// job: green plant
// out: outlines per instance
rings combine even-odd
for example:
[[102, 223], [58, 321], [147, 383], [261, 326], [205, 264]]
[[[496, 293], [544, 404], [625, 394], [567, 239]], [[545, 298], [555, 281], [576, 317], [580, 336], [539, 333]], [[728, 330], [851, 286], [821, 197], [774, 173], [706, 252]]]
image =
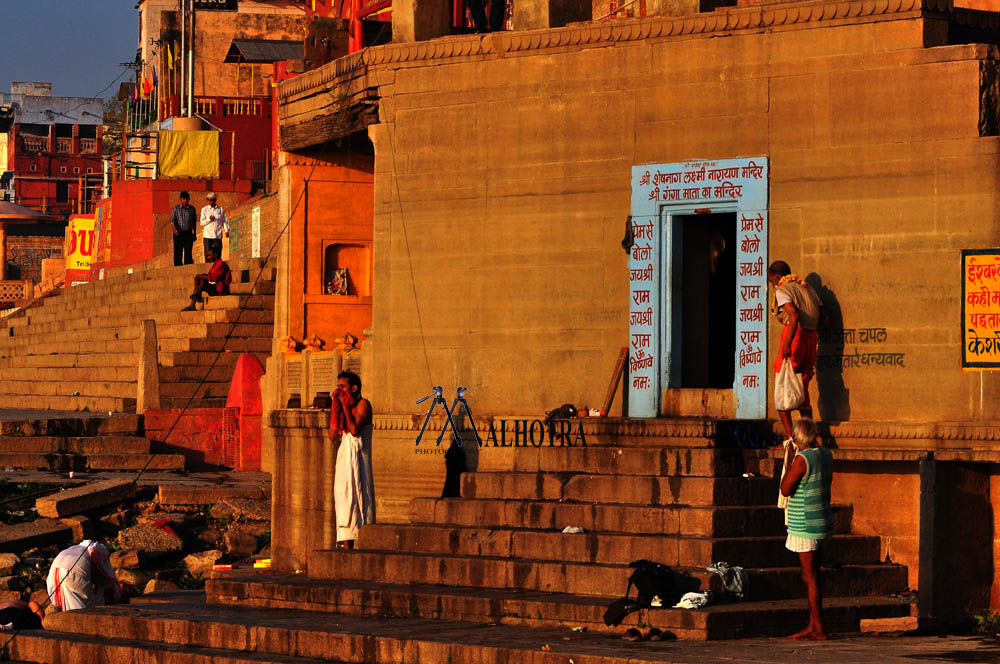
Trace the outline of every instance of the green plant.
[[271, 542], [271, 529], [269, 526], [266, 531], [257, 537], [257, 550], [260, 551], [264, 549], [265, 547], [269, 547]]
[[978, 631], [988, 634], [996, 635], [1000, 636], [1000, 611], [985, 609], [982, 613], [976, 614], [973, 617], [976, 623]]

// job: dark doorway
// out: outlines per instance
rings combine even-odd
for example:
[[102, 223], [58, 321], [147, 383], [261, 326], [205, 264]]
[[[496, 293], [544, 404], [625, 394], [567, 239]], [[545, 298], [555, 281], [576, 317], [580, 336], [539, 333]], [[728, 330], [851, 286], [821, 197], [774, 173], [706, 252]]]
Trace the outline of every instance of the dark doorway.
[[732, 388], [735, 374], [736, 326], [736, 213], [718, 213], [675, 216], [674, 233], [678, 241], [676, 248], [683, 267], [680, 271], [680, 302], [675, 303], [675, 314], [680, 314], [681, 328], [679, 354], [681, 365], [681, 388]]

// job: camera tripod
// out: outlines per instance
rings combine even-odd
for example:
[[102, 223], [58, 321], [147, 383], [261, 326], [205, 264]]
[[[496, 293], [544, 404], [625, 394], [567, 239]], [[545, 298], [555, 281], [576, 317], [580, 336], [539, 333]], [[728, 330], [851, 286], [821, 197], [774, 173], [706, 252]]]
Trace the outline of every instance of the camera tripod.
[[439, 447], [450, 424], [458, 446], [462, 447], [462, 440], [451, 415], [456, 412], [459, 403], [462, 404], [468, 416], [478, 443], [482, 447], [482, 441], [477, 429], [468, 403], [464, 397], [467, 387], [457, 387], [457, 395], [450, 409], [443, 397], [443, 390], [441, 386], [434, 386], [432, 394], [422, 398], [415, 403], [419, 404], [433, 396], [434, 398], [429, 409], [420, 432], [416, 440], [416, 446], [420, 442], [430, 418], [436, 405], [440, 403], [446, 412], [447, 422], [442, 429], [435, 445]]

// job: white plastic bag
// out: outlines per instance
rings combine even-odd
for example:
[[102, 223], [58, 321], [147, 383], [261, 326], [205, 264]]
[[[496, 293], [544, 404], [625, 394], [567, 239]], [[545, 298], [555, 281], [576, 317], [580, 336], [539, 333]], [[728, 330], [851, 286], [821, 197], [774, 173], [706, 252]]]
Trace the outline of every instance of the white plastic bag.
[[802, 379], [800, 375], [795, 373], [790, 358], [785, 358], [775, 380], [774, 399], [776, 409], [780, 411], [789, 411], [798, 408], [803, 402], [805, 397]]

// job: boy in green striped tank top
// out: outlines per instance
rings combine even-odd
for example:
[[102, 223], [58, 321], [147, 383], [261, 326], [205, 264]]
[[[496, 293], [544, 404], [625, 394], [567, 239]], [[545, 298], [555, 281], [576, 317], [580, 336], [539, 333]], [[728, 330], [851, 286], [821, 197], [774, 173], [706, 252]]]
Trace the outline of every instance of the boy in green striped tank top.
[[810, 613], [810, 621], [808, 627], [790, 637], [801, 640], [826, 640], [827, 635], [822, 621], [820, 575], [823, 540], [832, 535], [831, 486], [833, 471], [833, 459], [829, 450], [820, 446], [815, 423], [810, 419], [801, 419], [793, 427], [793, 439], [798, 452], [781, 481], [781, 494], [789, 497], [787, 510], [788, 537], [785, 547], [798, 554], [802, 571], [802, 577], [807, 587]]

